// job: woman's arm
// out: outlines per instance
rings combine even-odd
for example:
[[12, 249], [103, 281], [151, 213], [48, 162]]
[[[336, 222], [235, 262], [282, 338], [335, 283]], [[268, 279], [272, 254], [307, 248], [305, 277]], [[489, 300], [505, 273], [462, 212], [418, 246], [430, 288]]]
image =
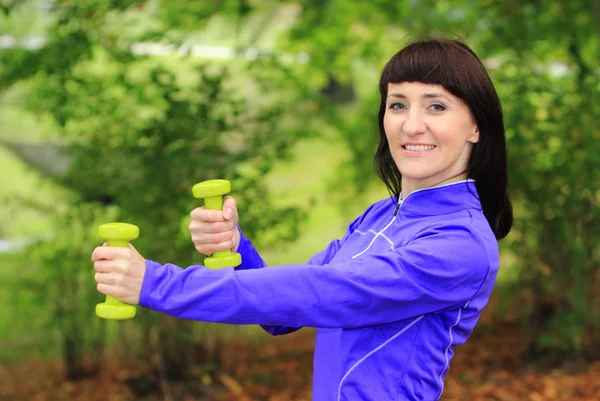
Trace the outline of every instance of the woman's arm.
[[148, 260], [140, 301], [142, 306], [180, 318], [235, 324], [258, 324], [271, 326], [352, 328], [387, 323], [441, 310], [464, 303], [475, 295], [487, 277], [491, 261], [485, 243], [470, 225], [444, 224], [424, 231], [407, 246], [380, 254], [366, 254], [362, 257], [341, 263], [323, 266], [315, 264], [293, 265], [245, 270], [224, 269], [210, 270], [200, 266], [193, 266], [184, 270], [170, 264], [163, 266]]

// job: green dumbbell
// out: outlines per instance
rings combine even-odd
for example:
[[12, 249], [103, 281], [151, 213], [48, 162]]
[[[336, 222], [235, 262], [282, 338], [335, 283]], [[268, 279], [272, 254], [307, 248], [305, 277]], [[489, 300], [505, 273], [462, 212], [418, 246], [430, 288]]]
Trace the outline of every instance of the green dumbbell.
[[[228, 194], [231, 190], [230, 182], [226, 180], [209, 180], [197, 184], [193, 186], [192, 191], [195, 198], [203, 198], [205, 202], [205, 208], [212, 210], [222, 210], [223, 202], [222, 196]], [[241, 265], [241, 254], [227, 250], [225, 251], [215, 252], [212, 256], [206, 257], [204, 263], [207, 268], [214, 269], [229, 267], [235, 267]]]
[[[134, 240], [139, 237], [139, 228], [134, 225], [126, 223], [107, 223], [99, 226], [98, 235], [107, 241], [108, 246], [117, 247], [128, 247], [129, 241]], [[118, 300], [112, 297], [107, 295], [105, 302], [97, 304], [96, 309], [96, 315], [102, 318], [110, 320], [125, 320], [133, 318], [136, 314], [136, 308], [133, 306]]]

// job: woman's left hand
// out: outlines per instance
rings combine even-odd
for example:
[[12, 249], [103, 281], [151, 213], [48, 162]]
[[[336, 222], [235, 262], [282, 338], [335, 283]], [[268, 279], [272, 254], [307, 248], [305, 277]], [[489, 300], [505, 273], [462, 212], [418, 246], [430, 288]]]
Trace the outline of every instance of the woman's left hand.
[[98, 292], [111, 296], [121, 301], [131, 304], [138, 304], [146, 268], [146, 260], [130, 243], [128, 248], [120, 247], [110, 247], [105, 244], [94, 249], [92, 256], [92, 260], [96, 271], [95, 278]]

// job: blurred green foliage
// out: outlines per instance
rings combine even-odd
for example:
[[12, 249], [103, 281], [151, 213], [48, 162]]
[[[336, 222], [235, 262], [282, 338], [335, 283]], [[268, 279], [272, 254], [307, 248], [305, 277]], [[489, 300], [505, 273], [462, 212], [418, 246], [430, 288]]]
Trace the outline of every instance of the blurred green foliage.
[[[38, 50], [10, 49], [0, 52], [0, 88], [23, 87], [26, 110], [53, 121], [57, 136], [68, 143], [73, 162], [67, 174], [55, 179], [69, 190], [56, 214], [55, 228], [64, 231], [72, 250], [52, 241], [34, 246], [28, 261], [46, 272], [35, 277], [39, 286], [45, 283], [49, 292], [69, 276], [68, 288], [90, 287], [71, 267], [83, 263], [96, 242], [70, 226], [75, 214], [80, 224], [95, 224], [99, 215], [139, 224], [142, 236], [134, 244], [150, 258], [186, 265], [200, 262], [186, 234], [187, 213], [200, 204], [189, 193], [196, 181], [218, 177], [232, 180], [234, 192], [240, 194], [241, 225], [261, 248], [296, 239], [307, 211], [301, 207], [276, 205], [265, 179], [277, 161], [288, 157], [297, 140], [313, 136], [332, 138], [345, 146], [349, 156], [330, 177], [332, 197], [344, 209], [350, 208], [349, 198], [368, 196], [375, 182], [371, 159], [377, 144], [378, 74], [387, 59], [408, 42], [422, 37], [442, 35], [465, 40], [487, 64], [503, 102], [509, 147], [511, 189], [516, 209], [514, 230], [502, 246], [515, 254], [520, 279], [514, 283], [515, 299], [522, 303], [523, 336], [532, 356], [547, 354], [592, 358], [600, 357], [600, 305], [599, 301], [600, 225], [596, 223], [600, 202], [600, 126], [600, 78], [596, 60], [600, 59], [600, 8], [595, 1], [403, 1], [303, 0], [293, 1], [153, 2], [88, 0], [56, 2], [48, 17], [47, 44]], [[183, 371], [191, 362], [185, 351], [195, 341], [191, 324], [143, 313], [136, 322], [140, 340], [138, 350], [161, 349], [161, 359]], [[160, 57], [133, 55], [130, 45], [137, 40], [191, 45], [192, 38], [201, 43], [205, 30], [231, 33], [220, 42], [230, 44], [239, 55], [230, 60], [210, 61], [195, 58], [188, 52]], [[61, 328], [66, 361], [70, 335], [79, 335], [80, 351], [99, 337], [95, 323], [79, 321], [80, 311], [89, 311], [92, 301], [74, 289], [53, 303], [54, 316], [67, 310], [62, 301], [68, 300], [73, 321], [55, 326]], [[268, 45], [269, 49], [252, 60], [245, 59], [243, 46]], [[5, 8], [4, 26], [18, 17], [26, 3]], [[308, 58], [306, 63], [284, 61], [283, 51], [294, 61]], [[63, 271], [54, 271], [61, 260]]]
[[[58, 235], [50, 239], [37, 242], [29, 247], [27, 253], [21, 254], [21, 265], [29, 268], [21, 269], [10, 292], [16, 310], [25, 308], [26, 313], [19, 317], [25, 321], [36, 321], [37, 329], [46, 333], [46, 347], [55, 344], [53, 338], [58, 338], [61, 352], [65, 365], [67, 378], [77, 378], [85, 374], [98, 373], [105, 344], [106, 324], [91, 313], [98, 301], [98, 296], [88, 289], [96, 286], [92, 276], [86, 269], [82, 269], [82, 262], [89, 258], [89, 245], [95, 241], [97, 234], [95, 228], [109, 216], [105, 215], [99, 216], [102, 211], [87, 204], [77, 204], [55, 215], [53, 225]], [[33, 314], [29, 311], [44, 311]]]
[[[252, 84], [260, 88], [263, 84], [249, 74], [239, 78], [240, 66], [194, 64], [193, 60], [162, 61], [144, 57], [135, 58], [127, 49], [106, 44], [119, 43], [118, 32], [104, 38], [105, 22], [120, 9], [106, 2], [75, 2], [58, 6], [56, 24], [48, 32], [48, 44], [34, 53], [21, 50], [4, 52], [3, 82], [7, 84], [28, 80], [26, 107], [30, 112], [49, 116], [54, 121], [58, 135], [68, 144], [71, 164], [67, 172], [55, 179], [72, 191], [65, 203], [66, 214], [57, 214], [54, 229], [61, 238], [26, 251], [27, 256], [44, 270], [37, 278], [51, 287], [68, 285], [74, 291], [66, 291], [62, 297], [47, 296], [55, 302], [50, 312], [61, 329], [63, 320], [69, 319], [69, 330], [62, 330], [64, 353], [70, 376], [76, 375], [79, 356], [86, 348], [87, 338], [97, 336], [88, 325], [76, 323], [92, 310], [90, 302], [81, 302], [80, 294], [91, 289], [89, 280], [83, 283], [71, 267], [82, 266], [97, 239], [72, 233], [64, 228], [76, 222], [84, 227], [96, 223], [92, 216], [111, 207], [114, 220], [132, 222], [140, 227], [141, 237], [136, 243], [148, 258], [187, 266], [202, 261], [188, 238], [187, 225], [189, 212], [203, 203], [191, 197], [191, 188], [196, 182], [217, 177], [231, 179], [234, 190], [248, 198], [261, 200], [246, 205], [241, 220], [246, 232], [264, 246], [295, 238], [304, 212], [296, 207], [278, 207], [273, 204], [263, 180], [275, 161], [285, 157], [293, 143], [303, 137], [309, 124], [298, 119], [286, 122], [282, 113], [286, 103], [294, 102], [297, 119], [302, 117], [302, 101], [288, 95], [285, 103], [275, 97], [249, 98], [245, 93]], [[138, 346], [138, 351], [157, 350], [161, 358], [184, 375], [189, 369], [189, 349], [193, 340], [191, 322], [141, 314], [138, 318], [146, 341]], [[153, 338], [159, 339], [155, 344], [147, 344]], [[64, 302], [71, 307], [66, 314]]]

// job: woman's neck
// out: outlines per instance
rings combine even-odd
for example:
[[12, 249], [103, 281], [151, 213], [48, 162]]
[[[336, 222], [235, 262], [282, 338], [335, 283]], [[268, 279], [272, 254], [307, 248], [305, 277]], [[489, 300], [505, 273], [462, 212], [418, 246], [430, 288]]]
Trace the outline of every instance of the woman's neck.
[[408, 180], [403, 177], [401, 185], [402, 189], [401, 195], [401, 199], [405, 199], [412, 192], [418, 190], [428, 188], [432, 188], [441, 185], [443, 185], [467, 179], [468, 175], [466, 170], [459, 173], [432, 184], [422, 181], [416, 181]]

